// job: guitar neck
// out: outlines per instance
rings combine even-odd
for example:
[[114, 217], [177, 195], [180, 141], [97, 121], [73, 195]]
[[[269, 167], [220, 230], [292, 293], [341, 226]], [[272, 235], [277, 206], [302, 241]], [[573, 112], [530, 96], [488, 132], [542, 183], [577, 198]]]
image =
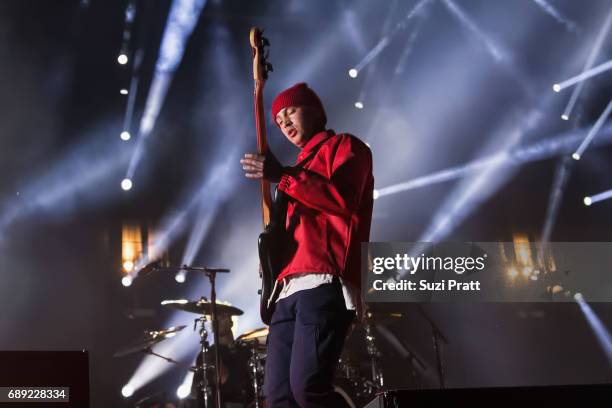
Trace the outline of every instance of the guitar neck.
[[[265, 116], [263, 104], [263, 85], [262, 81], [256, 80], [254, 95], [255, 107], [256, 128], [257, 132], [257, 150], [259, 154], [265, 155], [267, 151], [267, 145], [265, 125]], [[262, 219], [264, 228], [269, 224], [271, 215], [271, 205], [272, 201], [270, 184], [266, 179], [261, 179], [262, 209]]]

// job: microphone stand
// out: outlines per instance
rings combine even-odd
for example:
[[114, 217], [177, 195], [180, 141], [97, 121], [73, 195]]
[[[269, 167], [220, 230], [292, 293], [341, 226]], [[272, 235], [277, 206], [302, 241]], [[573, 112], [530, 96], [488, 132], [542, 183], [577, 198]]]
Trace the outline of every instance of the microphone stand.
[[[215, 394], [216, 392], [215, 405], [217, 408], [221, 408], [220, 376], [219, 340], [216, 298], [216, 290], [215, 285], [217, 273], [229, 273], [230, 269], [221, 268], [195, 267], [184, 265], [179, 270], [202, 272], [208, 277], [211, 284], [210, 303], [211, 301], [211, 315], [213, 330], [213, 338], [215, 346], [214, 358], [215, 364], [214, 363], [215, 373]], [[204, 395], [204, 401], [207, 401], [206, 395]], [[206, 393], [205, 388], [202, 392]]]
[[[140, 272], [144, 272], [143, 277], [154, 271], [165, 271], [176, 272], [181, 270], [188, 271], [203, 272], [209, 278], [211, 285], [210, 303], [212, 304], [211, 309], [211, 316], [213, 328], [213, 338], [215, 346], [214, 358], [215, 378], [215, 394], [216, 392], [215, 404], [216, 408], [221, 408], [220, 375], [219, 341], [218, 334], [218, 327], [215, 284], [217, 273], [229, 273], [230, 269], [222, 268], [199, 267], [184, 265], [180, 268], [174, 267], [162, 267], [160, 261], [147, 264]], [[203, 399], [206, 407], [208, 399], [206, 387], [202, 387]], [[201, 341], [203, 348], [206, 341], [204, 336]], [[205, 381], [206, 372], [202, 371]], [[205, 366], [204, 357], [202, 365]]]
[[189, 269], [185, 264], [182, 269], [187, 270], [195, 270], [204, 272], [209, 279], [211, 284], [211, 293], [210, 297], [212, 305], [211, 308], [211, 315], [213, 327], [213, 336], [215, 347], [214, 360], [215, 358], [215, 380], [216, 402], [216, 407], [221, 408], [220, 376], [219, 340], [218, 325], [216, 299], [216, 291], [215, 287], [216, 277], [216, 273], [220, 272], [229, 273], [229, 269], [217, 268], [199, 268], [197, 267]]

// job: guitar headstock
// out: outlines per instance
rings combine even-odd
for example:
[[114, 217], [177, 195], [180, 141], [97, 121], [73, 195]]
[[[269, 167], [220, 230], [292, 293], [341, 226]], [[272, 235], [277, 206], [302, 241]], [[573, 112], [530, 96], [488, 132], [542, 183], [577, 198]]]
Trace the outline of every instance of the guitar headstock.
[[263, 31], [257, 27], [252, 27], [250, 31], [250, 42], [253, 54], [253, 78], [257, 81], [265, 81], [268, 77], [268, 73], [273, 71], [272, 65], [268, 60], [268, 52], [267, 48], [270, 44], [267, 38], [263, 37]]

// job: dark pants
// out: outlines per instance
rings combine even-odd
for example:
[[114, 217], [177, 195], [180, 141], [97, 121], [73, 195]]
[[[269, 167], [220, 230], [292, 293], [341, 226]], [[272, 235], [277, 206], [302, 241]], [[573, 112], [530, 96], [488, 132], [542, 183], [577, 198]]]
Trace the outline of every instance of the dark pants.
[[277, 302], [269, 329], [266, 364], [264, 391], [268, 408], [293, 407], [311, 408], [318, 407], [337, 407], [336, 396], [333, 392], [333, 379], [348, 328], [355, 316], [355, 312], [346, 309], [341, 286], [337, 278], [332, 283], [306, 290], [299, 291]]

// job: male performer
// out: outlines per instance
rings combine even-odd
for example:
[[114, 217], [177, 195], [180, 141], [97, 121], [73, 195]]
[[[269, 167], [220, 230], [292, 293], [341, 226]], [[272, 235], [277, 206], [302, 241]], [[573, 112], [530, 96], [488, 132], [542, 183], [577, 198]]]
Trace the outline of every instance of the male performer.
[[287, 262], [276, 283], [283, 285], [273, 314], [269, 331], [264, 390], [268, 407], [335, 407], [332, 381], [347, 331], [360, 305], [360, 243], [369, 241], [373, 196], [372, 158], [370, 149], [355, 136], [325, 130], [327, 120], [324, 108], [317, 94], [304, 83], [299, 83], [277, 95], [272, 104], [272, 117], [288, 140], [301, 150], [297, 158], [297, 167], [283, 167], [271, 153], [266, 156], [247, 153], [241, 161], [246, 177], [278, 182], [278, 189], [289, 196], [286, 225], [291, 242], [287, 245]]

